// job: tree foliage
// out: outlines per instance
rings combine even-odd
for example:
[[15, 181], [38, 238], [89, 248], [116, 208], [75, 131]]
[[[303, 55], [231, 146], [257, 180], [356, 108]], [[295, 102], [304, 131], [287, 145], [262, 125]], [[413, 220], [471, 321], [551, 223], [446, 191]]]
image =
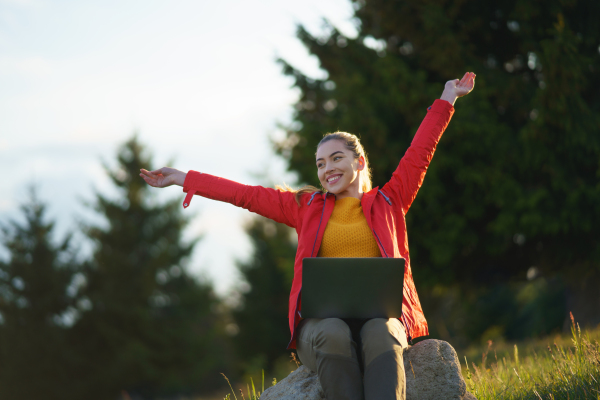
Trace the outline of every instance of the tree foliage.
[[114, 397], [123, 390], [147, 398], [176, 393], [181, 394], [210, 390], [220, 383], [217, 377], [225, 362], [220, 324], [212, 310], [217, 300], [213, 293], [211, 284], [197, 280], [188, 273], [187, 261], [197, 240], [182, 243], [182, 232], [188, 221], [182, 216], [179, 198], [160, 204], [151, 201], [148, 185], [138, 176], [140, 168], [151, 169], [151, 160], [136, 136], [119, 148], [116, 169], [105, 168], [120, 196], [112, 200], [102, 193], [96, 193], [95, 209], [106, 220], [106, 226], [89, 226], [85, 232], [96, 244], [91, 267], [86, 272], [87, 284], [83, 291], [91, 306], [75, 327], [73, 338], [86, 358], [94, 361], [77, 371], [82, 380], [75, 380], [74, 385], [81, 398], [103, 398]]
[[47, 207], [38, 198], [33, 185], [30, 190], [30, 198], [20, 207], [24, 223], [14, 221], [2, 226], [2, 246], [8, 250], [9, 256], [8, 261], [0, 261], [0, 398], [7, 399], [63, 398], [64, 387], [69, 383], [69, 375], [76, 362], [73, 355], [64, 351], [68, 346], [68, 331], [74, 322], [78, 299], [76, 286], [82, 267], [71, 244], [71, 235], [67, 235], [58, 245], [53, 242], [54, 222], [48, 222], [46, 217]]
[[117, 192], [113, 197], [97, 192], [93, 206], [104, 223], [84, 226], [85, 234], [95, 243], [91, 260], [77, 257], [70, 234], [59, 245], [52, 242], [54, 223], [45, 221], [46, 206], [37, 199], [33, 188], [31, 199], [21, 207], [25, 223], [12, 222], [2, 226], [2, 246], [8, 250], [8, 260], [0, 260], [0, 397], [7, 400], [53, 398], [67, 399], [148, 398], [204, 394], [222, 386], [219, 373], [225, 371], [232, 360], [221, 317], [219, 299], [215, 296], [210, 282], [193, 277], [188, 270], [188, 259], [198, 239], [184, 243], [182, 236], [188, 220], [182, 216], [179, 199], [158, 203], [149, 190], [149, 186], [138, 176], [140, 168], [151, 168], [152, 160], [135, 135], [118, 149], [116, 168], [104, 167]]
[[[318, 184], [314, 162], [315, 145], [325, 133], [340, 130], [358, 134], [370, 156], [375, 186], [385, 184], [411, 141], [430, 103], [442, 93], [444, 83], [469, 71], [477, 72], [475, 92], [456, 101], [456, 112], [439, 145], [420, 192], [407, 217], [413, 273], [428, 315], [432, 316], [435, 295], [456, 286], [464, 301], [463, 316], [474, 309], [505, 313], [516, 312], [505, 303], [477, 308], [477, 300], [496, 286], [507, 288], [539, 273], [550, 283], [554, 276], [562, 276], [571, 286], [600, 271], [600, 231], [595, 221], [600, 221], [600, 58], [600, 28], [594, 16], [600, 15], [600, 3], [589, 1], [503, 1], [483, 4], [475, 1], [372, 1], [354, 1], [358, 37], [344, 37], [336, 28], [326, 24], [326, 34], [316, 37], [300, 26], [298, 36], [326, 73], [327, 79], [312, 79], [281, 59], [285, 74], [292, 76], [301, 93], [286, 140], [276, 143], [276, 150], [289, 160], [289, 170], [297, 172], [302, 182]], [[504, 299], [513, 298], [520, 289], [509, 290]], [[559, 282], [547, 291], [554, 294], [560, 286]], [[552, 312], [564, 313], [564, 303]]]
[[277, 359], [289, 355], [285, 350], [290, 339], [288, 320], [288, 302], [293, 276], [296, 243], [291, 238], [293, 231], [285, 225], [276, 223], [262, 217], [255, 217], [245, 229], [253, 244], [253, 253], [247, 262], [239, 262], [238, 267], [245, 282], [248, 286], [242, 297], [241, 307], [233, 312], [233, 317], [239, 328], [239, 332], [235, 339], [236, 354], [241, 361], [240, 367], [247, 372], [254, 373], [260, 372], [262, 367], [271, 372]]

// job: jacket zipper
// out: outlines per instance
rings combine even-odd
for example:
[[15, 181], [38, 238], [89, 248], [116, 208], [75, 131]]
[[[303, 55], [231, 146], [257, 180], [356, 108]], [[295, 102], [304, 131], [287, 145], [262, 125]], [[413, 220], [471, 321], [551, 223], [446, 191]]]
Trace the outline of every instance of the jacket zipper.
[[[404, 313], [402, 313], [402, 317], [401, 317], [407, 336], [407, 340], [408, 342], [412, 342], [412, 337], [409, 332], [407, 323], [405, 317]], [[372, 229], [373, 232], [378, 241], [380, 246], [383, 251], [386, 258], [389, 258], [385, 249], [376, 232]], [[384, 198], [387, 203], [391, 206], [392, 204], [390, 199], [380, 190], [377, 191], [384, 197]]]
[[[374, 229], [372, 227], [372, 231], [377, 239], [381, 248], [383, 249], [384, 254], [386, 258], [389, 258], [382, 243]], [[392, 204], [389, 198], [380, 190], [378, 190], [378, 194], [379, 192], [384, 198], [387, 203], [391, 206]]]
[[[326, 203], [327, 195], [329, 193], [326, 193], [322, 210], [322, 213], [320, 221], [318, 227], [317, 234], [316, 234], [311, 253], [311, 257], [313, 257], [314, 251], [318, 237], [322, 220], [324, 213]], [[312, 197], [311, 200], [312, 202]]]
[[[299, 292], [294, 312], [294, 331], [292, 335], [292, 338], [289, 343], [288, 346], [289, 347], [293, 340], [296, 333], [295, 331], [297, 326], [296, 323], [297, 315], [299, 314], [298, 309], [298, 304], [300, 299], [302, 287], [301, 285]], [[314, 251], [318, 237], [322, 220], [324, 213], [326, 202], [327, 196], [327, 192], [326, 194], [323, 206], [321, 218], [319, 223], [315, 239], [311, 253], [311, 257], [313, 257]], [[311, 197], [307, 205], [310, 205], [314, 197], [317, 192], [315, 192]]]

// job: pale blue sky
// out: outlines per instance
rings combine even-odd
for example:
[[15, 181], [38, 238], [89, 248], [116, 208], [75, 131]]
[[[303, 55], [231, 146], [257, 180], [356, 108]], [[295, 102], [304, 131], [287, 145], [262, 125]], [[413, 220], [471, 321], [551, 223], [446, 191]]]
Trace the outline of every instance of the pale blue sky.
[[[278, 137], [277, 122], [288, 122], [298, 93], [291, 88], [291, 79], [283, 76], [275, 58], [281, 56], [311, 76], [323, 77], [315, 58], [311, 57], [295, 37], [296, 23], [302, 23], [314, 34], [321, 32], [322, 18], [327, 18], [350, 37], [355, 33], [351, 20], [352, 9], [348, 0], [177, 1], [86, 1], [0, 0], [0, 168], [4, 172], [0, 185], [0, 221], [17, 215], [18, 205], [25, 197], [27, 183], [36, 182], [42, 199], [49, 203], [49, 217], [57, 221], [58, 236], [75, 227], [79, 220], [93, 220], [93, 215], [82, 206], [81, 199], [93, 200], [93, 187], [108, 194], [114, 193], [101, 167], [101, 158], [112, 164], [117, 147], [137, 129], [141, 139], [153, 152], [157, 168], [175, 157], [174, 167], [185, 171], [194, 169], [250, 184], [260, 183], [253, 174], [267, 172], [273, 182], [293, 182], [293, 176], [285, 175], [283, 162], [273, 155], [268, 144], [268, 136]], [[219, 293], [225, 294], [238, 280], [233, 260], [244, 258], [251, 248], [241, 226], [251, 216], [248, 212], [228, 205], [196, 197], [186, 213], [195, 215], [188, 231], [187, 236], [205, 235], [192, 258], [191, 269], [198, 274], [204, 273], [213, 280]], [[183, 198], [180, 188], [156, 189], [158, 199]]]

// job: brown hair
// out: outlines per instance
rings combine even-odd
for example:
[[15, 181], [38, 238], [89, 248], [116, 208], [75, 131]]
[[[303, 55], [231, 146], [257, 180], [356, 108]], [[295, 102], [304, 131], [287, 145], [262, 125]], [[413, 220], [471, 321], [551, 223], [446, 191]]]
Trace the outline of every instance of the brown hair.
[[[362, 156], [365, 161], [364, 169], [359, 173], [361, 178], [362, 187], [361, 188], [363, 192], [367, 192], [372, 189], [371, 172], [366, 153], [357, 136], [353, 134], [337, 131], [339, 132], [330, 133], [326, 134], [321, 140], [317, 146], [317, 150], [320, 146], [320, 145], [331, 140], [339, 140], [345, 145], [347, 149], [351, 151], [356, 159]], [[303, 194], [324, 191], [323, 189], [319, 189], [314, 186], [310, 185], [305, 186], [297, 190], [292, 189], [285, 182], [283, 186], [276, 186], [278, 190], [293, 192], [297, 203], [300, 207], [300, 199]]]

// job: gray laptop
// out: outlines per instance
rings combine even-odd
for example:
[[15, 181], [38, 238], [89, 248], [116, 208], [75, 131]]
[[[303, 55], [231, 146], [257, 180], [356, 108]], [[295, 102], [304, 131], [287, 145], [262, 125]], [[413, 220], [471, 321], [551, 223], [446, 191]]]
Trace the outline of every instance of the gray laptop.
[[405, 260], [400, 258], [303, 258], [301, 299], [302, 303], [301, 314], [302, 318], [400, 318], [402, 314], [403, 284], [405, 265]]

